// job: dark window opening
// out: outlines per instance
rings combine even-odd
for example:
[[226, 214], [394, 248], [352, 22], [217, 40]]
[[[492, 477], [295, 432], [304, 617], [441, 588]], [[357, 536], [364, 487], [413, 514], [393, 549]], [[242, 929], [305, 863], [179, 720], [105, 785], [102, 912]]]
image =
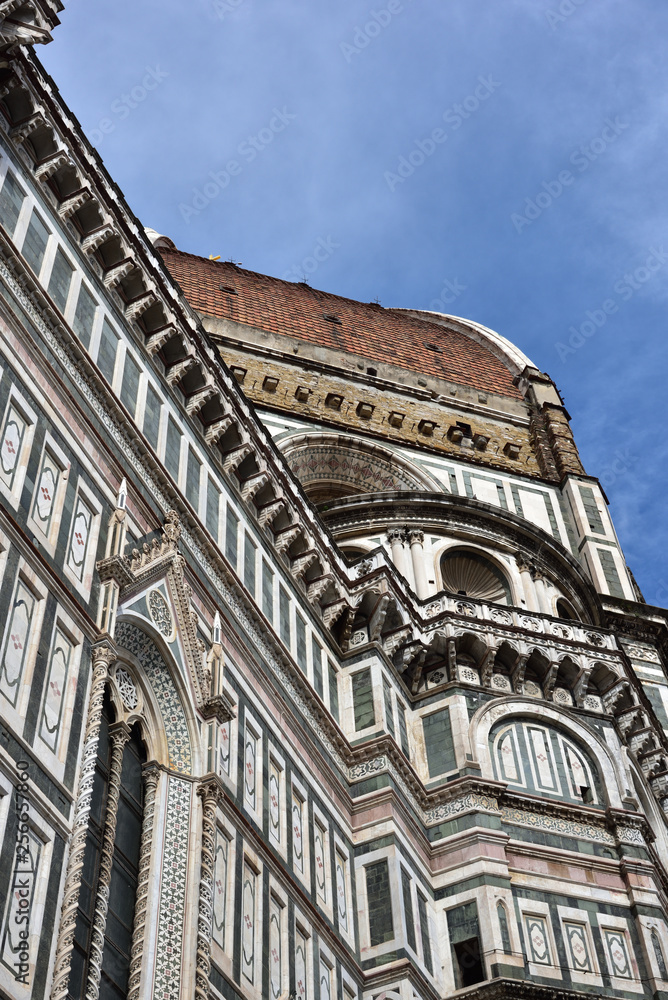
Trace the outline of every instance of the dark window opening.
[[483, 970], [479, 939], [475, 937], [453, 945], [455, 978], [457, 989], [468, 987], [484, 981], [485, 977]]
[[367, 367], [366, 371], [368, 375], [375, 376], [377, 376], [377, 369], [372, 367]]
[[591, 788], [587, 786], [580, 786], [580, 792], [582, 799], [584, 803], [589, 803], [593, 802], [593, 794]]

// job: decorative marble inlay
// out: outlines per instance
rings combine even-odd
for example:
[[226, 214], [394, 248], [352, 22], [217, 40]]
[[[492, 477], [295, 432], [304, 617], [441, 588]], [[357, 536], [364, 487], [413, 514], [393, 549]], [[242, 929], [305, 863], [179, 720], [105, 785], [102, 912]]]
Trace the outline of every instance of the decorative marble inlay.
[[191, 773], [192, 763], [192, 754], [186, 718], [183, 708], [167, 667], [159, 651], [150, 638], [135, 625], [129, 622], [118, 622], [115, 631], [115, 641], [138, 659], [147, 677], [156, 697], [165, 729], [169, 753], [170, 767], [182, 773]]
[[529, 953], [529, 961], [536, 964], [549, 966], [552, 964], [550, 955], [549, 942], [545, 918], [541, 916], [525, 915], [524, 919]]
[[518, 615], [518, 621], [521, 626], [535, 632], [542, 632], [542, 623], [538, 619], [525, 615]]
[[115, 672], [115, 680], [124, 705], [127, 709], [132, 710], [136, 708], [138, 703], [138, 695], [136, 687], [133, 680], [125, 669], [118, 667]]
[[604, 929], [603, 933], [608, 957], [611, 975], [621, 978], [632, 978], [632, 973], [625, 933], [621, 930]]
[[212, 928], [213, 938], [221, 947], [225, 949], [226, 914], [228, 871], [229, 842], [222, 830], [218, 828], [216, 834], [216, 840], [214, 864], [214, 874]]
[[552, 622], [549, 627], [552, 634], [562, 638], [573, 639], [573, 631], [571, 627], [557, 622]]
[[255, 930], [256, 908], [256, 887], [257, 877], [255, 873], [246, 862], [243, 871], [242, 898], [242, 927], [241, 942], [242, 946], [241, 967], [243, 976], [252, 984], [255, 979]]
[[623, 825], [618, 825], [616, 829], [619, 842], [635, 846], [646, 847], [646, 842], [640, 830], [634, 827]]
[[603, 712], [603, 705], [602, 700], [599, 696], [589, 694], [584, 698], [583, 707], [591, 711], [599, 712]]
[[272, 896], [270, 900], [269, 933], [269, 951], [270, 981], [271, 996], [272, 1000], [278, 1000], [282, 993], [283, 967], [281, 923], [282, 923], [282, 908], [278, 901]]
[[458, 676], [461, 681], [478, 685], [480, 684], [480, 679], [478, 671], [468, 666], [458, 666]]
[[624, 649], [630, 658], [660, 664], [661, 662], [659, 654], [652, 648], [635, 644], [622, 643]]
[[542, 699], [543, 695], [541, 686], [532, 680], [525, 680], [524, 685], [524, 692], [526, 696], [539, 699]]
[[473, 618], [478, 617], [478, 611], [475, 605], [469, 603], [467, 602], [459, 601], [455, 603], [455, 611], [460, 615]]
[[56, 492], [61, 472], [60, 468], [51, 455], [49, 451], [45, 450], [42, 461], [41, 469], [38, 478], [33, 509], [33, 516], [47, 535], [49, 530]]
[[500, 812], [497, 800], [491, 796], [477, 793], [469, 793], [458, 798], [439, 805], [427, 811], [425, 815], [425, 821], [428, 826], [433, 824], [468, 811], [484, 811], [496, 813]]
[[148, 608], [151, 619], [156, 627], [169, 641], [173, 637], [174, 629], [174, 624], [170, 608], [163, 594], [158, 590], [155, 589], [150, 591], [147, 601]]
[[81, 496], [78, 496], [71, 531], [67, 564], [79, 581], [83, 580], [84, 571], [93, 516], [92, 512]]
[[339, 924], [345, 931], [348, 927], [348, 920], [346, 890], [346, 862], [338, 850], [336, 853], [336, 879], [337, 901]]
[[72, 645], [60, 629], [56, 629], [53, 645], [45, 695], [40, 732], [40, 738], [55, 752], [57, 742], [63, 704], [68, 681], [68, 673], [72, 649]]
[[600, 647], [604, 646], [604, 641], [603, 636], [597, 633], [591, 632], [586, 632], [586, 641], [593, 646]]
[[293, 851], [293, 867], [300, 872], [304, 872], [303, 824], [304, 802], [293, 792], [292, 809], [292, 829]]
[[269, 836], [275, 843], [280, 844], [281, 840], [280, 807], [280, 788], [282, 775], [281, 772], [273, 760], [270, 760], [269, 791]]
[[295, 1000], [308, 1000], [307, 959], [307, 944], [305, 936], [297, 929], [295, 933], [295, 960], [294, 964], [295, 986]]
[[366, 629], [362, 629], [353, 633], [350, 638], [349, 642], [349, 646], [352, 647], [362, 645], [368, 642], [368, 634]]
[[490, 611], [491, 620], [498, 624], [508, 625], [512, 625], [513, 621], [511, 614], [505, 610], [495, 607], [493, 607]]
[[442, 608], [442, 604], [441, 600], [430, 603], [426, 608], [424, 612], [426, 618], [433, 617], [437, 615], [441, 612]]
[[573, 705], [573, 697], [571, 693], [568, 689], [561, 687], [554, 687], [552, 700], [558, 704], [569, 707]]
[[169, 779], [158, 914], [157, 944], [152, 988], [153, 995], [164, 1000], [179, 1000], [182, 975], [182, 953], [185, 922], [186, 884], [190, 843], [189, 832], [189, 820], [191, 808], [191, 783], [170, 775]]
[[30, 629], [35, 605], [35, 598], [22, 581], [18, 582], [10, 617], [5, 632], [3, 657], [0, 666], [0, 689], [12, 705], [16, 705], [29, 642]]
[[387, 759], [384, 755], [373, 759], [353, 766], [348, 769], [348, 781], [354, 781], [366, 776], [386, 769], [388, 764]]
[[545, 830], [553, 833], [596, 842], [612, 846], [615, 846], [615, 838], [605, 829], [592, 823], [583, 823], [548, 814], [536, 813], [524, 809], [504, 807], [500, 810], [502, 822], [515, 825]]
[[15, 474], [19, 465], [19, 459], [27, 423], [15, 406], [11, 405], [8, 410], [0, 441], [0, 477], [6, 486], [11, 490], [13, 486]]
[[324, 830], [316, 820], [314, 834], [314, 843], [316, 890], [317, 897], [324, 903], [327, 904], [326, 857], [326, 852], [325, 845], [326, 835]]
[[571, 967], [578, 972], [593, 972], [588, 944], [586, 927], [584, 924], [565, 920], [563, 924], [564, 936], [568, 947]]
[[492, 675], [491, 681], [492, 687], [501, 690], [508, 691], [512, 691], [510, 680], [505, 674], [496, 673]]

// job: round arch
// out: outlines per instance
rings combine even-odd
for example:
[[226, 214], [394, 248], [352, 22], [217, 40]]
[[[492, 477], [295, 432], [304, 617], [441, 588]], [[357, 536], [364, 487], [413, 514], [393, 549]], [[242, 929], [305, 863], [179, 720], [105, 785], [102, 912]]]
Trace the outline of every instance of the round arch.
[[278, 443], [292, 472], [302, 485], [309, 498], [315, 503], [368, 493], [399, 492], [447, 492], [444, 485], [409, 461], [388, 449], [349, 434], [320, 433], [292, 435], [281, 439]]
[[532, 699], [515, 695], [497, 699], [481, 707], [473, 716], [469, 725], [469, 738], [471, 750], [480, 765], [482, 777], [494, 780], [494, 769], [489, 743], [491, 730], [497, 722], [523, 718], [531, 720], [542, 726], [552, 724], [587, 749], [597, 768], [610, 808], [623, 809], [622, 794], [629, 785], [630, 777], [625, 771], [621, 755], [615, 755], [595, 730], [547, 705], [541, 704], [539, 708]]

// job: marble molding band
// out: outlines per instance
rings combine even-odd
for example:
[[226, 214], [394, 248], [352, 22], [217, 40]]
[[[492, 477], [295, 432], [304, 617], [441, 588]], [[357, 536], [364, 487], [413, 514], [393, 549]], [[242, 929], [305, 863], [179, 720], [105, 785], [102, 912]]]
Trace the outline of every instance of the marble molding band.
[[75, 816], [66, 873], [60, 922], [54, 965], [53, 983], [50, 996], [51, 1000], [65, 1000], [68, 990], [72, 954], [90, 811], [105, 688], [109, 674], [109, 670], [116, 658], [116, 648], [109, 639], [103, 639], [91, 648], [92, 674]]
[[142, 825], [138, 883], [131, 950], [131, 957], [128, 984], [128, 1000], [138, 1000], [140, 987], [147, 908], [150, 884], [149, 880], [153, 845], [153, 836], [156, 801], [160, 770], [156, 762], [151, 762], [143, 767], [144, 789], [144, 813]]
[[98, 885], [90, 944], [88, 980], [86, 986], [86, 1000], [98, 1000], [104, 947], [104, 938], [107, 918], [118, 810], [124, 749], [130, 737], [130, 728], [122, 721], [110, 727], [111, 754], [106, 812], [100, 857]]

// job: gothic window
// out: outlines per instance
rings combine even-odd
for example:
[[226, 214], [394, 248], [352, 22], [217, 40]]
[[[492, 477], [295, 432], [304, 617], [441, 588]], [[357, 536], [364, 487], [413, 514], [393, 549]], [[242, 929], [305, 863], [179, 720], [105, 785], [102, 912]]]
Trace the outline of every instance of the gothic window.
[[[117, 811], [115, 819], [109, 801], [112, 754], [112, 745], [109, 732], [114, 720], [113, 710], [106, 696], [101, 721], [92, 798], [83, 868], [68, 994], [71, 1000], [84, 1000], [91, 970], [91, 940], [98, 903], [103, 894], [108, 893], [108, 908], [104, 930], [104, 942], [99, 993], [100, 1000], [121, 1000], [126, 996], [129, 970], [132, 933], [137, 886], [143, 805], [142, 765], [145, 755], [138, 728], [134, 727], [123, 750], [121, 770], [121, 784]], [[109, 883], [104, 885], [105, 875], [100, 862], [105, 831], [109, 823], [115, 823], [114, 846]]]
[[599, 776], [593, 763], [583, 749], [557, 729], [526, 719], [498, 725], [489, 736], [496, 779], [509, 783], [511, 787], [547, 797], [599, 806], [604, 805]]
[[476, 552], [457, 548], [447, 551], [441, 561], [441, 573], [444, 589], [452, 594], [464, 597], [468, 597], [500, 604], [512, 604], [509, 584], [504, 575], [492, 562]]

